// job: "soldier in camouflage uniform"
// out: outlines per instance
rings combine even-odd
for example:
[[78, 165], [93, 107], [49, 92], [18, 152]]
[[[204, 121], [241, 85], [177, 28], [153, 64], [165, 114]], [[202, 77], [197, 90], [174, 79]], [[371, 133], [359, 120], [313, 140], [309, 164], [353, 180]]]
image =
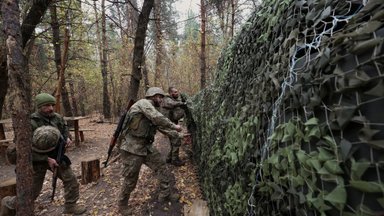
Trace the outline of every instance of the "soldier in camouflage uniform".
[[[165, 97], [161, 106], [161, 112], [173, 122], [173, 123], [178, 124], [180, 119], [184, 117], [184, 111], [182, 107], [186, 105], [185, 102], [181, 101], [178, 90], [174, 87], [169, 87], [168, 91], [169, 95], [165, 96]], [[159, 127], [159, 131], [165, 134], [169, 137], [171, 148], [169, 153], [167, 157], [167, 162], [172, 164], [176, 166], [181, 166], [185, 164], [179, 157], [179, 149], [181, 145], [182, 139], [183, 138], [174, 133], [169, 133], [169, 131]]]
[[181, 127], [173, 123], [156, 109], [160, 106], [164, 93], [162, 89], [156, 87], [152, 87], [147, 90], [145, 97], [147, 97], [138, 101], [130, 108], [123, 124], [123, 130], [119, 139], [120, 145], [120, 155], [123, 165], [123, 169], [122, 173], [124, 180], [122, 188], [120, 192], [118, 204], [121, 215], [130, 215], [131, 211], [128, 207], [128, 201], [131, 193], [136, 186], [142, 164], [146, 165], [154, 171], [160, 182], [160, 188], [159, 201], [170, 200], [177, 200], [178, 196], [175, 194], [171, 194], [170, 185], [169, 185], [171, 174], [167, 168], [163, 159], [159, 151], [152, 146], [152, 144], [157, 127], [158, 126], [175, 131], [181, 131]]
[[[52, 95], [45, 93], [40, 93], [35, 99], [38, 111], [31, 115], [31, 122], [34, 133], [32, 148], [33, 176], [33, 199], [35, 200], [40, 194], [43, 184], [45, 176], [47, 170], [53, 170], [54, 167], [58, 167], [58, 178], [63, 181], [65, 202], [63, 214], [81, 214], [86, 211], [85, 207], [76, 204], [79, 198], [79, 184], [75, 175], [72, 170], [70, 165], [71, 163], [68, 157], [64, 155], [63, 162], [59, 165], [55, 159], [57, 154], [57, 143], [61, 134], [66, 142], [66, 146], [71, 145], [72, 141], [68, 136], [69, 134], [66, 122], [65, 121], [62, 116], [54, 112], [54, 108], [56, 101]], [[0, 215], [1, 216], [15, 215], [15, 203], [16, 197], [4, 197], [2, 204], [2, 211]], [[7, 214], [2, 212], [12, 212]]]

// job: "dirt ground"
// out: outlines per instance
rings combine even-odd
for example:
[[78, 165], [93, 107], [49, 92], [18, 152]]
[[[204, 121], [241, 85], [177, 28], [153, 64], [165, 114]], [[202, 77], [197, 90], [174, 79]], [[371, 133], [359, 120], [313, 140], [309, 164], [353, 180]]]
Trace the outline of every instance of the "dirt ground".
[[[187, 141], [183, 143], [180, 154], [181, 158], [187, 162], [183, 167], [177, 167], [167, 164], [168, 168], [172, 170], [174, 177], [172, 184], [181, 197], [178, 202], [165, 202], [161, 203], [157, 201], [158, 187], [158, 183], [151, 170], [144, 165], [142, 166], [138, 183], [129, 200], [129, 205], [133, 210], [133, 215], [172, 216], [184, 215], [184, 211], [188, 211], [194, 200], [202, 198], [197, 176], [196, 167], [192, 164], [191, 157], [191, 144]], [[87, 212], [83, 215], [101, 215], [106, 216], [119, 215], [117, 205], [117, 198], [121, 186], [122, 180], [120, 172], [122, 166], [115, 154], [110, 160], [110, 164], [106, 169], [101, 165], [101, 178], [96, 182], [84, 185], [80, 184], [80, 198], [79, 203], [87, 206]], [[67, 154], [72, 161], [72, 167], [80, 182], [81, 178], [81, 161], [94, 157], [100, 159], [100, 163], [106, 160], [107, 152], [110, 139], [116, 127], [115, 123], [102, 123], [99, 116], [94, 115], [80, 121], [80, 128], [85, 128], [94, 129], [94, 131], [88, 131], [84, 132], [85, 141], [80, 144], [80, 146], [67, 149]], [[62, 184], [60, 180], [58, 182], [54, 201], [50, 203], [50, 196], [52, 192], [51, 183], [52, 174], [47, 172], [42, 192], [35, 203], [35, 215], [45, 216], [62, 215], [64, 201]], [[7, 164], [3, 157], [0, 155], [0, 171], [1, 169], [0, 182], [15, 176], [14, 172], [15, 166]], [[157, 133], [154, 145], [160, 150], [165, 159], [169, 149], [169, 143], [168, 138], [160, 133]], [[6, 134], [8, 139], [12, 137], [11, 129], [6, 127]]]

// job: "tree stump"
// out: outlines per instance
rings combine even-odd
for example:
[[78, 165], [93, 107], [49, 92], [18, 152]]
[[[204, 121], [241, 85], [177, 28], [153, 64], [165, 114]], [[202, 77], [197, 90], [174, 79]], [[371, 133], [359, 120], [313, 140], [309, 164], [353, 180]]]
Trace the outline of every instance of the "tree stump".
[[100, 160], [97, 158], [89, 158], [81, 162], [81, 169], [82, 167], [81, 176], [81, 182], [82, 184], [86, 184], [97, 181], [100, 177]]
[[6, 196], [16, 196], [16, 177], [14, 177], [9, 179], [8, 179], [0, 183], [0, 200]]
[[185, 205], [184, 210], [184, 215], [187, 216], [209, 216], [209, 209], [206, 201], [199, 199], [198, 200], [194, 200], [192, 206], [188, 209]]

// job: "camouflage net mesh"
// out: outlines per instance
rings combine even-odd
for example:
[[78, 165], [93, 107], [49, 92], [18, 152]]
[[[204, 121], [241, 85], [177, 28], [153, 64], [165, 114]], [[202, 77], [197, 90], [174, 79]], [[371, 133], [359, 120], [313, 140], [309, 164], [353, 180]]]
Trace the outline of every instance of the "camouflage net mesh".
[[218, 65], [215, 82], [195, 97], [189, 126], [193, 132], [194, 146], [203, 189], [213, 215], [378, 215], [384, 208], [384, 129], [384, 31], [384, 0], [351, 1], [310, 0], [304, 1], [266, 0], [245, 25], [242, 31], [224, 51]]

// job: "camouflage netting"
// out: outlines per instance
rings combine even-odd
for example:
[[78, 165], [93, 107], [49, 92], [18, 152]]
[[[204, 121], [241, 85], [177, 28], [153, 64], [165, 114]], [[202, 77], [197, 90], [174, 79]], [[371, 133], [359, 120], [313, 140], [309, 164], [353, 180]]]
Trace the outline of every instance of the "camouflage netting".
[[222, 54], [214, 84], [195, 97], [192, 114], [196, 127], [193, 133], [195, 151], [203, 189], [213, 215], [377, 215], [384, 207], [384, 90], [384, 0], [357, 1], [307, 0], [300, 1], [284, 0], [267, 0], [253, 15], [233, 42]]

